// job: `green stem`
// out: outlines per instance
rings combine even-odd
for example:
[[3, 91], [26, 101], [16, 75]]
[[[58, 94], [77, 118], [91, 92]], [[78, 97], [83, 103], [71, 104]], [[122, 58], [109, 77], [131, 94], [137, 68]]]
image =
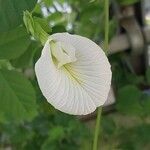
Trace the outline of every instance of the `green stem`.
[[100, 123], [101, 117], [102, 107], [99, 107], [98, 109], [96, 123], [95, 130], [94, 137], [93, 150], [97, 150], [98, 144], [99, 128], [100, 130], [99, 126], [100, 128]]
[[[104, 48], [106, 55], [108, 50], [109, 34], [109, 0], [104, 0], [105, 4], [104, 3], [105, 22], [105, 35]], [[96, 123], [94, 137], [93, 146], [93, 150], [97, 150], [98, 148], [98, 140], [100, 127], [101, 115], [102, 111], [102, 107], [99, 107], [98, 110], [97, 114]]]
[[107, 54], [108, 49], [109, 45], [108, 47], [109, 41], [109, 0], [105, 0], [105, 6], [104, 4], [105, 8], [104, 7], [105, 11], [104, 9], [105, 13], [105, 34], [104, 47], [105, 53]]

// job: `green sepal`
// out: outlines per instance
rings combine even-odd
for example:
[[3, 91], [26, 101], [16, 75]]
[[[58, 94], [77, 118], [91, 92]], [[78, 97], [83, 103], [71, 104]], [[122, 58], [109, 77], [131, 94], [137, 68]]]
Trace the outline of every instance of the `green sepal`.
[[38, 21], [38, 19], [31, 16], [33, 15], [28, 11], [25, 11], [24, 14], [23, 18], [25, 26], [26, 26], [28, 32], [31, 33], [31, 34], [34, 38], [42, 43], [43, 46], [47, 40], [49, 36], [49, 34], [45, 32], [45, 31], [42, 27]]

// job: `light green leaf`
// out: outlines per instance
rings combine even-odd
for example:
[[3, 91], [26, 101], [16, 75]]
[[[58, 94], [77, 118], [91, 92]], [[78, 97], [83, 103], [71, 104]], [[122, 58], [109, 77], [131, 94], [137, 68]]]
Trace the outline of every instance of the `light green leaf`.
[[13, 59], [18, 57], [25, 52], [25, 51], [28, 47], [30, 43], [31, 42], [28, 34], [27, 33], [25, 28], [21, 26], [22, 27], [17, 27], [17, 28], [11, 31], [3, 33], [0, 34], [0, 59]]
[[52, 30], [50, 26], [49, 25], [48, 21], [46, 19], [37, 17], [34, 17], [34, 21], [39, 23], [43, 30], [47, 32], [47, 33], [51, 33]]
[[[24, 22], [25, 25], [28, 32], [31, 33], [32, 36], [37, 40], [38, 40], [44, 45], [47, 40], [49, 36], [49, 34], [42, 28], [45, 28], [45, 23], [43, 23], [43, 20], [42, 22], [40, 18], [38, 21], [37, 16], [35, 20], [35, 17], [34, 19], [32, 15], [29, 11], [25, 11], [24, 14], [23, 18]], [[40, 23], [39, 21], [40, 19]]]
[[1, 68], [0, 73], [0, 121], [12, 121], [16, 122], [26, 120], [31, 120], [36, 114], [36, 101], [35, 92], [30, 82], [21, 74], [15, 71], [3, 70]]
[[49, 21], [51, 25], [52, 22], [53, 26], [63, 24], [65, 21], [65, 19], [62, 13], [60, 12], [56, 12], [51, 14], [47, 17], [48, 23]]
[[34, 7], [37, 1], [38, 0], [0, 0], [0, 32], [3, 32], [8, 31], [16, 27], [22, 23], [23, 23], [23, 18], [22, 20], [23, 12], [23, 11], [28, 10], [32, 10]]

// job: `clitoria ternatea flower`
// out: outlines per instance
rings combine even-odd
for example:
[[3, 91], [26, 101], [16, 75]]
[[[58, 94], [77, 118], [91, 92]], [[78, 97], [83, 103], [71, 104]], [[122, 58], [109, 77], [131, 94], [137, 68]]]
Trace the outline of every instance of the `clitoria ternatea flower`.
[[57, 109], [63, 112], [75, 115], [85, 115], [90, 113], [94, 111], [98, 107], [104, 104], [107, 98], [110, 87], [112, 74], [111, 72], [110, 65], [106, 56], [102, 49], [96, 44], [92, 41], [84, 37], [77, 35], [73, 35], [66, 33], [58, 33], [51, 35], [45, 44], [44, 48], [43, 48], [41, 56], [35, 65], [35, 71], [40, 88], [47, 101], [51, 104]]

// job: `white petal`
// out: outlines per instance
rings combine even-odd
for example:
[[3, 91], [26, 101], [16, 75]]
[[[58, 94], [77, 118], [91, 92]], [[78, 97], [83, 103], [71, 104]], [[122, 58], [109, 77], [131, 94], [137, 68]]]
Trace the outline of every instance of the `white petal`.
[[[71, 61], [69, 62], [62, 63], [62, 65], [59, 69], [53, 61], [53, 56], [55, 52], [52, 53], [51, 49], [50, 40], [47, 41], [42, 51], [42, 54], [35, 66], [35, 70], [37, 78], [41, 91], [48, 101], [50, 103], [57, 109], [63, 112], [76, 115], [85, 115], [90, 113], [94, 111], [98, 107], [104, 104], [107, 98], [110, 87], [111, 81], [111, 75], [112, 75], [109, 62], [105, 54], [101, 48], [93, 42], [87, 38], [76, 35], [71, 35], [67, 33], [58, 33], [50, 36], [50, 38], [57, 42], [61, 43], [61, 47], [66, 51]], [[58, 53], [54, 55], [59, 55]]]

